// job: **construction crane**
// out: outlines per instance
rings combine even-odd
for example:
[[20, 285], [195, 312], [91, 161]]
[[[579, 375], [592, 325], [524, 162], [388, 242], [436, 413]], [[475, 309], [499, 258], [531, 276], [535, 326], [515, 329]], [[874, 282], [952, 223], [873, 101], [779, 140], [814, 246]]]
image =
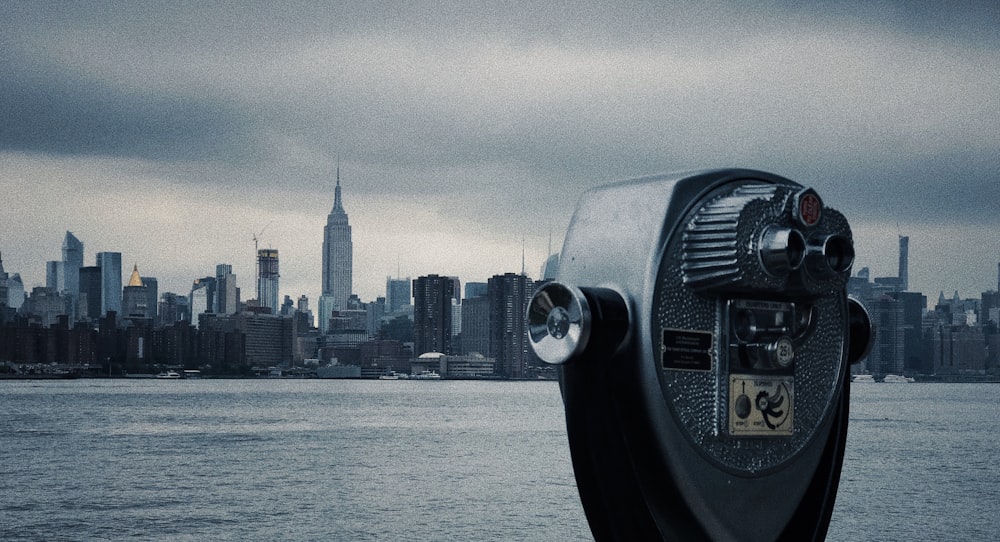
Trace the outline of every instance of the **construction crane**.
[[264, 232], [273, 222], [273, 221], [266, 225], [257, 233], [252, 235], [252, 239], [254, 243], [254, 251], [253, 256], [254, 260], [256, 291], [260, 292], [260, 274], [258, 250], [258, 244], [261, 236]]

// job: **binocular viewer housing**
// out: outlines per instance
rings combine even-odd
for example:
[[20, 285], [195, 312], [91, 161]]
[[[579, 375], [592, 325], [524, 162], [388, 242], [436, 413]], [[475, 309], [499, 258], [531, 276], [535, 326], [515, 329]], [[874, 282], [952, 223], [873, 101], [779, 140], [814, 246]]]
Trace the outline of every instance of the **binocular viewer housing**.
[[530, 343], [541, 360], [558, 366], [574, 469], [580, 494], [592, 530], [597, 539], [811, 539], [825, 536], [837, 488], [847, 428], [849, 364], [866, 356], [874, 334], [866, 310], [845, 294], [854, 254], [851, 230], [843, 214], [825, 206], [817, 191], [762, 171], [729, 169], [639, 179], [593, 189], [582, 197], [566, 235], [557, 280], [538, 287], [527, 314]]

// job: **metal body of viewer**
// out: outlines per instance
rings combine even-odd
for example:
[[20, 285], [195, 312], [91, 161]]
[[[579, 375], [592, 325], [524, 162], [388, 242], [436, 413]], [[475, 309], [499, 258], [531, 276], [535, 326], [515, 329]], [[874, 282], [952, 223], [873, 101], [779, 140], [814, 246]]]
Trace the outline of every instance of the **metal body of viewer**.
[[749, 170], [719, 170], [683, 175], [644, 178], [590, 190], [580, 201], [564, 242], [558, 279], [537, 289], [527, 313], [532, 346], [543, 360], [558, 365], [574, 469], [587, 518], [596, 539], [820, 539], [825, 535], [837, 489], [848, 421], [848, 365], [864, 356], [873, 334], [865, 309], [845, 295], [854, 252], [851, 231], [842, 214], [824, 206], [816, 191], [772, 174]]

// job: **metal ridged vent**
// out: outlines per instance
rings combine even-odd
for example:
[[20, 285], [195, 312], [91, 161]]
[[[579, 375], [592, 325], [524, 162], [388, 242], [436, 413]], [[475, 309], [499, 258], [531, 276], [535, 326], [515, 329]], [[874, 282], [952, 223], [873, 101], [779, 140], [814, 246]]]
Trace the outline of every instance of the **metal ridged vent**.
[[[703, 206], [689, 224], [682, 238], [682, 270], [685, 284], [697, 291], [713, 288], [741, 285], [757, 273], [746, 267], [747, 262], [755, 262], [754, 258], [749, 258], [745, 255], [755, 247], [754, 230], [746, 225], [758, 223], [763, 214], [776, 215], [775, 205], [780, 210], [784, 205], [786, 188], [776, 185], [765, 185], [752, 184], [739, 187], [729, 194], [719, 197]], [[758, 215], [748, 220], [744, 215], [749, 212]]]

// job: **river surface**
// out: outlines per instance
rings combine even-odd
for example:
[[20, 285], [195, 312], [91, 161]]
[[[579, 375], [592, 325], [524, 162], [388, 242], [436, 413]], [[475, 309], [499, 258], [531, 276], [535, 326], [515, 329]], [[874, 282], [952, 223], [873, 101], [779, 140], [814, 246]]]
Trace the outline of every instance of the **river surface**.
[[[591, 540], [575, 487], [556, 382], [292, 380], [81, 380], [69, 381], [0, 381], [0, 540]], [[855, 384], [846, 459], [828, 540], [991, 540], [1000, 537], [1000, 384]]]

